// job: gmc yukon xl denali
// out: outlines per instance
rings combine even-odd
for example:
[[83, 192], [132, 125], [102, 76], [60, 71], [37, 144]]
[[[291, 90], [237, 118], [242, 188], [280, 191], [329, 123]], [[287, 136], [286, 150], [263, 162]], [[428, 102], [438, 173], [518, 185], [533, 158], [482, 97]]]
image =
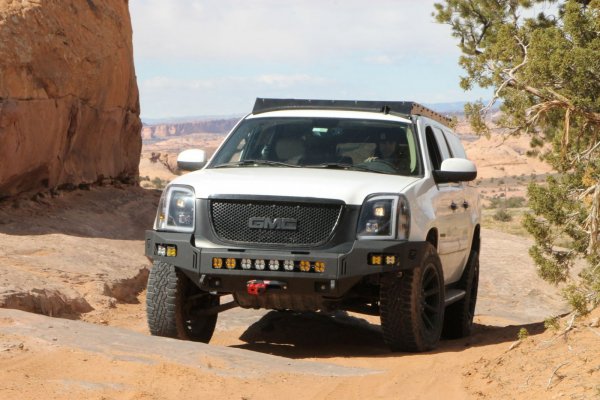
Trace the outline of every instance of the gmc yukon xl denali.
[[[323, 311], [346, 310], [380, 316], [383, 338], [392, 351], [427, 351], [436, 347], [441, 337], [458, 338], [471, 333], [478, 286], [480, 234], [480, 208], [477, 190], [468, 183], [477, 177], [476, 167], [467, 157], [458, 137], [449, 129], [449, 119], [413, 102], [258, 99], [251, 114], [241, 119], [206, 165], [200, 152], [182, 152], [179, 165], [195, 171], [175, 178], [162, 193], [153, 230], [147, 230], [145, 252], [153, 261], [147, 287], [147, 316], [151, 334], [207, 342], [212, 338], [218, 313], [235, 306], [278, 310]], [[223, 296], [232, 300], [222, 305]]]

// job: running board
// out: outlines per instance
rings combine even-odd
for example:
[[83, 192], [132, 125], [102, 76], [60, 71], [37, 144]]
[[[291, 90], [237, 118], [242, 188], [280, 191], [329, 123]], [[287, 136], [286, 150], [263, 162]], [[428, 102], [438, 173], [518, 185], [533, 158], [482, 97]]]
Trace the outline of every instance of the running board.
[[456, 289], [450, 289], [446, 291], [445, 298], [445, 305], [446, 307], [453, 303], [457, 302], [465, 297], [466, 293], [464, 290]]

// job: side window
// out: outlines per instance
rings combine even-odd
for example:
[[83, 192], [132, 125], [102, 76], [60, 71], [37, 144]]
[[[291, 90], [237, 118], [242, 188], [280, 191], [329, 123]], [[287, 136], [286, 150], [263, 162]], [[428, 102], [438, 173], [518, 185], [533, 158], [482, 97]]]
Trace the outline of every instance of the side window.
[[[431, 160], [432, 164], [434, 170], [439, 170], [441, 166], [442, 161], [446, 158], [448, 158], [448, 149], [446, 144], [442, 137], [441, 144], [437, 139], [433, 129], [429, 125], [426, 129], [426, 139], [428, 150], [429, 156]], [[445, 148], [445, 151], [441, 150]]]
[[452, 157], [452, 153], [450, 151], [444, 134], [440, 128], [434, 127], [433, 129], [436, 141], [438, 144], [442, 157], [442, 161], [444, 160]]
[[445, 136], [452, 150], [453, 157], [462, 158], [466, 159], [467, 158], [465, 150], [459, 138], [455, 135], [451, 133], [445, 132]]

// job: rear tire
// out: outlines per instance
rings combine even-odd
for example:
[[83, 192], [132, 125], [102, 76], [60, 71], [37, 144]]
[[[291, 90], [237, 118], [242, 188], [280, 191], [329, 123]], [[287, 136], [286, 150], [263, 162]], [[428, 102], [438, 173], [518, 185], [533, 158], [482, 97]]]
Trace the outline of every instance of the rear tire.
[[459, 282], [457, 288], [465, 291], [465, 296], [459, 301], [448, 306], [445, 312], [444, 328], [442, 334], [445, 338], [454, 339], [465, 337], [470, 335], [472, 331], [474, 315], [477, 297], [479, 276], [479, 254], [477, 250], [473, 250], [467, 262], [467, 265]]
[[445, 298], [443, 273], [440, 260], [435, 249], [432, 245], [428, 245], [419, 266], [412, 270], [403, 272], [400, 277], [396, 273], [383, 276], [380, 287], [380, 314], [384, 340], [393, 351], [421, 352], [431, 350], [437, 347], [441, 335], [444, 318], [444, 302]]
[[146, 301], [148, 326], [152, 335], [183, 339], [208, 343], [213, 335], [217, 319], [217, 314], [211, 315], [202, 315], [197, 312], [219, 305], [219, 298], [201, 290], [184, 274], [171, 264], [155, 261], [149, 274]]

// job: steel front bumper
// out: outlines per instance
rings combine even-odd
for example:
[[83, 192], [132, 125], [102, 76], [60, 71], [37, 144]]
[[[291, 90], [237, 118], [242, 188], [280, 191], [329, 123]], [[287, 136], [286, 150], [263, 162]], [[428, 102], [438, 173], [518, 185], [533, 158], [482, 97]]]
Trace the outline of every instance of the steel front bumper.
[[[149, 230], [145, 236], [145, 253], [150, 259], [171, 264], [179, 268], [203, 289], [223, 293], [229, 293], [245, 291], [249, 281], [272, 281], [283, 284], [287, 293], [320, 293], [335, 297], [341, 296], [364, 277], [388, 272], [414, 269], [421, 258], [427, 242], [414, 242], [387, 240], [357, 240], [334, 248], [313, 250], [303, 248], [275, 249], [271, 248], [207, 246], [203, 247], [195, 247], [193, 234], [161, 232]], [[295, 271], [286, 271], [283, 267], [284, 261], [294, 261]], [[269, 260], [278, 260], [280, 268], [275, 271], [269, 269]], [[373, 265], [372, 255], [382, 255], [382, 265]], [[242, 269], [241, 265], [242, 259], [251, 260], [252, 269]], [[265, 265], [264, 271], [255, 269], [256, 260], [264, 260]], [[385, 266], [385, 258], [389, 255], [395, 255], [395, 263]], [[324, 269], [321, 273], [314, 270], [316, 262], [324, 264]], [[310, 270], [304, 272], [299, 269], [301, 261], [310, 266]], [[235, 261], [235, 268], [227, 268], [227, 259]], [[170, 250], [170, 256], [159, 254], [161, 248]], [[223, 260], [220, 268], [215, 268], [215, 259]]]

